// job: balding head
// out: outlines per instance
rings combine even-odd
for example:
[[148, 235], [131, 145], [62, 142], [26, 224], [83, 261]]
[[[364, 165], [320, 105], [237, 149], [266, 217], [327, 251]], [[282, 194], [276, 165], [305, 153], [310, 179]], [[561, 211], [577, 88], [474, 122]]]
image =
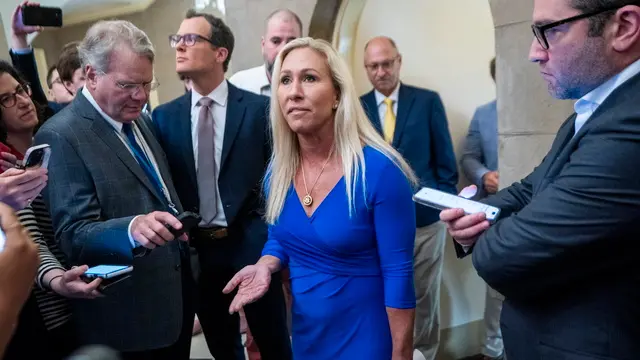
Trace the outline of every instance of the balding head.
[[271, 74], [274, 62], [277, 55], [284, 45], [293, 40], [302, 36], [302, 24], [298, 16], [288, 9], [281, 9], [275, 11], [266, 18], [265, 25], [265, 33], [262, 39], [262, 53], [268, 74]]
[[394, 41], [387, 37], [380, 36], [369, 40], [365, 46], [364, 63], [368, 77], [374, 88], [384, 95], [389, 96], [395, 89], [399, 82], [399, 74], [402, 60]]

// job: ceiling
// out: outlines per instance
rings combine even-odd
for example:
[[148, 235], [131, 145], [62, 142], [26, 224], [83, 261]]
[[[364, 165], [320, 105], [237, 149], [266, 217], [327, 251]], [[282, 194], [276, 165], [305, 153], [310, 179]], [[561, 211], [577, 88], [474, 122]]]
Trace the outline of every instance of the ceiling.
[[142, 11], [152, 4], [156, 0], [65, 0], [60, 0], [60, 6], [63, 11], [63, 21], [65, 26], [84, 22], [88, 22], [111, 17]]

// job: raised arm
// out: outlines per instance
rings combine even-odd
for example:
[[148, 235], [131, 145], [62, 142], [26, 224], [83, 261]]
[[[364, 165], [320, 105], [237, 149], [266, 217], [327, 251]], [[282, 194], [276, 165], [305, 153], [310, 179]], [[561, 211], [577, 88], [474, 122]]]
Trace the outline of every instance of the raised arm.
[[384, 283], [385, 302], [393, 341], [393, 359], [411, 359], [413, 351], [413, 331], [416, 299], [415, 295], [413, 271], [413, 253], [416, 229], [415, 216], [415, 206], [412, 200], [412, 188], [402, 172], [395, 164], [390, 163], [380, 173], [373, 191], [372, 204], [379, 259]]

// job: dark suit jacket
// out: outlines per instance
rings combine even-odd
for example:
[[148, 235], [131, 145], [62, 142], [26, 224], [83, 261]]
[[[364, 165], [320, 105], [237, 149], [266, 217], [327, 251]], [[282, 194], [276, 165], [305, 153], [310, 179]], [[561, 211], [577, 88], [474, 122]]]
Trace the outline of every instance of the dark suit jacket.
[[[44, 124], [35, 137], [35, 144], [49, 143], [52, 150], [49, 165], [48, 185], [43, 194], [51, 216], [56, 238], [73, 265], [130, 264], [134, 266], [131, 278], [112, 287], [103, 299], [77, 301], [74, 305], [74, 317], [78, 325], [82, 343], [106, 344], [120, 351], [139, 351], [169, 346], [177, 340], [181, 329], [183, 309], [181, 277], [181, 256], [178, 242], [172, 242], [166, 246], [154, 249], [147, 256], [134, 258], [127, 227], [135, 216], [157, 211], [168, 211], [161, 193], [157, 193], [142, 169], [112, 128], [80, 92], [72, 103]], [[137, 122], [158, 164], [161, 175], [177, 207], [181, 208], [170, 176], [167, 162], [163, 152], [145, 121], [141, 118]]]
[[[226, 122], [218, 184], [226, 218], [231, 234], [235, 239], [228, 252], [223, 252], [216, 261], [238, 268], [255, 263], [259, 258], [266, 239], [266, 225], [262, 219], [263, 209], [261, 182], [271, 155], [267, 116], [268, 98], [239, 89], [229, 83]], [[184, 208], [189, 211], [199, 212], [199, 199], [191, 133], [191, 91], [184, 95], [155, 109], [152, 115], [157, 135], [160, 143], [167, 154], [174, 182]]]
[[[458, 179], [457, 166], [445, 112], [440, 96], [435, 92], [428, 90], [401, 84], [399, 91], [395, 130], [392, 145], [398, 150], [413, 169], [420, 180], [420, 187], [432, 187], [455, 195]], [[361, 97], [363, 108], [379, 133], [383, 134], [375, 97], [374, 90]], [[431, 224], [439, 220], [439, 212], [425, 206], [416, 204], [416, 227], [423, 227]]]
[[637, 268], [637, 255], [640, 248], [640, 167], [637, 162], [640, 152], [640, 76], [635, 76], [615, 90], [599, 107], [573, 138], [575, 113], [561, 127], [551, 149], [540, 165], [527, 177], [484, 201], [503, 210], [501, 218], [478, 239], [473, 250], [473, 263], [479, 274], [487, 283], [506, 297], [502, 313], [502, 328], [508, 358], [521, 360], [548, 359], [637, 359], [640, 353], [640, 273]]

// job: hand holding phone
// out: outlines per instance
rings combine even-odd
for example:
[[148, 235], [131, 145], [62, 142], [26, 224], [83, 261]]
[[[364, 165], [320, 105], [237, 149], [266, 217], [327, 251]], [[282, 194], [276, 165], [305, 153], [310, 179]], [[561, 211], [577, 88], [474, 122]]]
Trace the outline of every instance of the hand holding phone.
[[435, 189], [425, 187], [413, 196], [414, 201], [420, 204], [434, 208], [439, 210], [454, 209], [458, 208], [463, 209], [465, 214], [471, 215], [469, 214], [484, 213], [485, 215], [485, 219], [489, 221], [495, 221], [499, 215], [500, 209], [495, 207], [471, 200], [455, 195], [443, 192]]
[[178, 238], [184, 234], [187, 234], [194, 228], [199, 224], [202, 219], [200, 215], [192, 212], [183, 212], [176, 218], [182, 223], [182, 227], [179, 231], [167, 224], [166, 226], [168, 230], [172, 233], [175, 238]]
[[[445, 223], [450, 234], [454, 240], [463, 246], [472, 246], [481, 234], [490, 227], [490, 223], [487, 218], [488, 214], [495, 220], [499, 214], [500, 209], [473, 201], [471, 202], [476, 204], [469, 205], [468, 203], [457, 200], [453, 203], [441, 199], [436, 196], [436, 198], [431, 197], [429, 202], [439, 202], [440, 204], [432, 206], [439, 206], [445, 209], [440, 214], [440, 219]], [[469, 187], [464, 189], [461, 193], [466, 192]], [[423, 195], [421, 201], [426, 202]], [[464, 200], [470, 201], [461, 197], [457, 197]], [[465, 209], [458, 205], [466, 207]]]
[[[149, 214], [138, 216], [133, 219], [130, 228], [130, 232], [134, 240], [142, 246], [148, 249], [153, 249], [158, 246], [164, 246], [169, 242], [175, 240], [176, 238], [170, 229], [182, 229], [182, 223], [174, 216], [167, 212], [156, 211]], [[189, 240], [185, 234], [178, 238], [184, 241]]]
[[24, 158], [22, 162], [16, 164], [16, 167], [23, 169], [26, 169], [38, 167], [46, 169], [50, 158], [51, 152], [50, 146], [47, 144], [42, 144], [36, 146], [30, 147], [26, 152]]
[[90, 283], [95, 279], [101, 279], [101, 282], [98, 287], [98, 291], [102, 292], [112, 286], [129, 278], [130, 274], [133, 270], [133, 266], [121, 265], [100, 265], [88, 269], [82, 276], [82, 278], [85, 282]]
[[23, 24], [29, 26], [56, 27], [62, 27], [63, 23], [63, 18], [62, 9], [58, 7], [45, 7], [32, 3], [23, 4], [21, 11]]

